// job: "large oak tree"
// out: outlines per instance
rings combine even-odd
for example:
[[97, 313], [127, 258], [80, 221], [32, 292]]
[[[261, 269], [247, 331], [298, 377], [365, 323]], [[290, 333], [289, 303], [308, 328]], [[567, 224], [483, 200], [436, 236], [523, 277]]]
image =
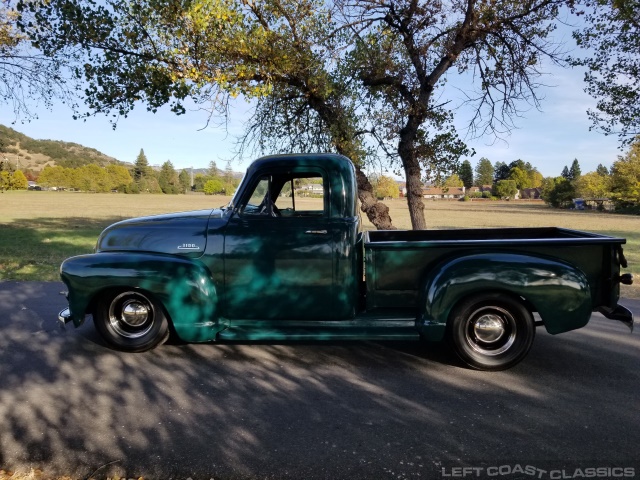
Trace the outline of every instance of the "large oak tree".
[[564, 0], [395, 0], [371, 0], [324, 2], [317, 0], [154, 0], [128, 1], [48, 0], [40, 3], [25, 0], [21, 7], [35, 16], [35, 20], [24, 28], [44, 54], [75, 62], [77, 75], [87, 81], [86, 98], [90, 111], [124, 116], [140, 101], [153, 111], [166, 103], [177, 113], [183, 112], [185, 98], [210, 105], [212, 113], [226, 116], [230, 97], [241, 96], [258, 101], [252, 137], [263, 147], [278, 137], [276, 132], [287, 132], [283, 146], [314, 149], [324, 145], [351, 158], [356, 165], [361, 206], [378, 229], [392, 227], [387, 208], [376, 201], [372, 188], [361, 169], [371, 151], [365, 139], [371, 137], [382, 152], [400, 164], [407, 181], [409, 211], [414, 229], [426, 228], [421, 181], [424, 175], [453, 169], [467, 148], [452, 127], [452, 111], [438, 99], [446, 87], [447, 76], [463, 74], [468, 86], [463, 90], [476, 112], [470, 127], [479, 135], [508, 131], [522, 101], [537, 105], [536, 84], [543, 58], [558, 59], [557, 47], [548, 40]]

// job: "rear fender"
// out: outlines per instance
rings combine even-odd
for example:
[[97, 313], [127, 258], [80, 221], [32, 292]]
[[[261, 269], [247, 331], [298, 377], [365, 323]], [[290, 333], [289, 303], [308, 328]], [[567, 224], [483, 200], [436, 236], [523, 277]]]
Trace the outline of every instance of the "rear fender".
[[218, 318], [218, 296], [209, 271], [199, 260], [166, 255], [128, 252], [130, 253], [100, 253], [73, 257], [65, 260], [61, 266], [61, 278], [69, 288], [69, 307], [74, 325], [79, 326], [83, 322], [85, 315], [89, 314], [100, 293], [109, 290], [123, 288], [133, 288], [145, 290], [153, 295], [164, 307], [176, 333], [184, 341], [192, 342], [213, 340], [218, 331], [223, 329]]
[[572, 265], [557, 259], [538, 256], [503, 253], [482, 253], [450, 259], [440, 264], [426, 275], [423, 284], [421, 303], [424, 307], [423, 314], [418, 320], [418, 329], [423, 336], [429, 340], [441, 340], [444, 336], [447, 321], [454, 306], [465, 297], [476, 294], [488, 292], [503, 292], [521, 298], [523, 303], [540, 315], [548, 332], [555, 334], [583, 327], [589, 321], [592, 310], [591, 296], [588, 282], [584, 273]]

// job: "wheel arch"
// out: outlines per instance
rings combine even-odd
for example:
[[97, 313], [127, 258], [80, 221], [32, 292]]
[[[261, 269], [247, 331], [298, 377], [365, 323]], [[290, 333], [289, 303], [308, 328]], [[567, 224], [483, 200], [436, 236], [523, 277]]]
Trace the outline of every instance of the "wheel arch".
[[69, 306], [73, 322], [77, 326], [82, 323], [86, 314], [93, 313], [100, 298], [107, 293], [115, 290], [128, 289], [139, 290], [147, 293], [160, 304], [172, 329], [182, 341], [195, 342], [213, 340], [218, 331], [224, 328], [219, 325], [218, 293], [208, 269], [197, 260], [173, 256], [122, 252], [123, 253], [102, 253], [73, 257], [65, 261], [61, 267], [61, 276], [64, 282], [69, 288]]
[[422, 311], [418, 318], [417, 327], [422, 335], [429, 340], [443, 340], [452, 310], [464, 299], [477, 294], [494, 292], [508, 295], [516, 299], [531, 312], [538, 312], [548, 332], [555, 334], [583, 327], [589, 320], [592, 310], [591, 294], [586, 275], [574, 266], [559, 259], [527, 254], [497, 252], [472, 254], [445, 260], [426, 274], [422, 283], [420, 305]]

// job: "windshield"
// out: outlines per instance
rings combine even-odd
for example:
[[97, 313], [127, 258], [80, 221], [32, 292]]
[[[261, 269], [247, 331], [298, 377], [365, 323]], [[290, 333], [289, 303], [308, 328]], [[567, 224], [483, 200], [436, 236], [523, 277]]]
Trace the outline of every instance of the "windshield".
[[232, 208], [237, 204], [238, 198], [236, 198], [240, 189], [244, 182], [246, 174], [246, 172], [245, 172], [232, 197], [230, 201], [227, 205], [222, 208], [224, 209], [228, 208]]

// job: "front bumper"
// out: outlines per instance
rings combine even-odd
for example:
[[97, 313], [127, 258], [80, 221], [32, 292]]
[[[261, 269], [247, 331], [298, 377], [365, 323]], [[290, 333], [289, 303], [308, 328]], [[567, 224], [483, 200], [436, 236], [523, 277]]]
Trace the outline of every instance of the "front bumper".
[[634, 324], [634, 318], [633, 314], [630, 310], [625, 307], [617, 304], [615, 308], [601, 307], [598, 308], [598, 311], [603, 314], [606, 318], [620, 321], [629, 327], [630, 331], [633, 332]]
[[69, 308], [66, 308], [59, 312], [58, 317], [58, 324], [61, 328], [65, 328], [66, 323], [70, 322], [71, 320], [71, 312]]

